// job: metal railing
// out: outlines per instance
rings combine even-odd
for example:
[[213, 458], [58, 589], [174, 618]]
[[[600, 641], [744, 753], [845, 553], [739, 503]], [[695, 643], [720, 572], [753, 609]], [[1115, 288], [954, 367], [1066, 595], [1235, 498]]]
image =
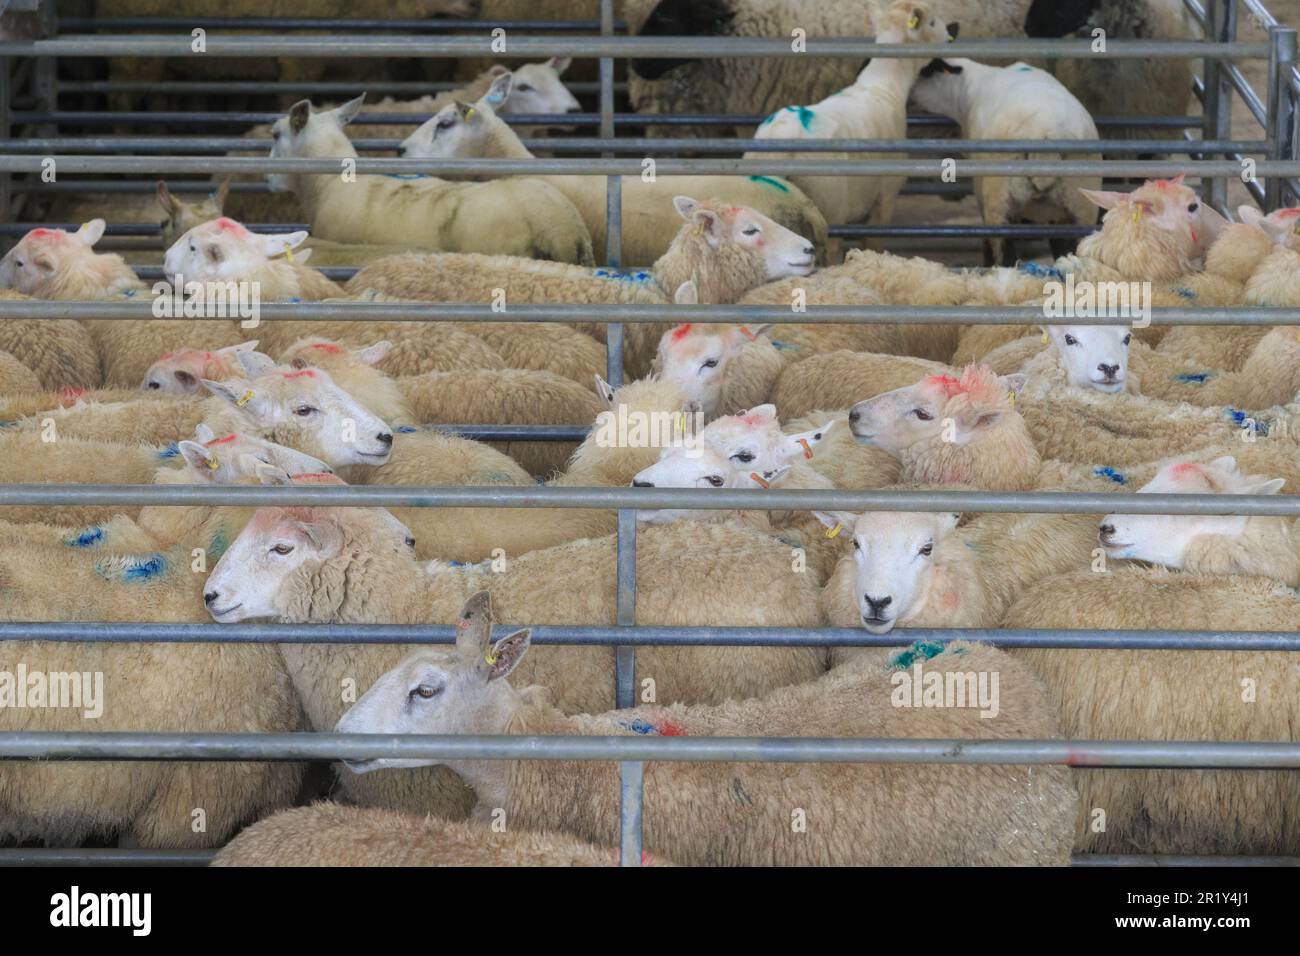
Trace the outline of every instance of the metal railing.
[[[983, 639], [1004, 647], [1076, 647], [1169, 650], [1299, 650], [1300, 636], [1286, 632], [905, 629], [883, 637], [845, 628], [659, 628], [635, 625], [636, 509], [664, 507], [698, 509], [972, 510], [1009, 512], [1300, 515], [1300, 497], [1250, 496], [868, 491], [721, 490], [531, 487], [428, 488], [375, 486], [278, 488], [187, 486], [0, 485], [0, 504], [308, 504], [337, 506], [600, 507], [618, 510], [616, 624], [611, 627], [538, 627], [536, 642], [615, 646], [617, 705], [631, 706], [635, 648], [648, 645], [898, 646], [915, 640]], [[1293, 769], [1300, 767], [1300, 744], [1264, 742], [802, 739], [431, 737], [422, 736], [0, 733], [0, 759], [76, 759], [295, 760], [385, 756], [616, 760], [620, 765], [621, 863], [639, 866], [644, 760], [816, 760], [1028, 763], [1128, 767], [1215, 767]], [[1122, 158], [1151, 148], [1203, 157], [1192, 162], [1114, 160], [1050, 162], [962, 160], [957, 176], [1027, 174], [1145, 176], [1187, 172], [1209, 183], [1209, 200], [1223, 208], [1228, 178], [1240, 175], [1242, 156], [1257, 152], [1262, 201], [1275, 206], [1300, 178], [1296, 139], [1295, 32], [1270, 22], [1268, 43], [1238, 42], [1236, 0], [1186, 1], [1207, 29], [1204, 41], [1111, 41], [1109, 57], [1186, 57], [1204, 60], [1203, 117], [1114, 117], [1107, 125], [1137, 125], [1201, 131], [1206, 139], [1095, 143], [1091, 151]], [[598, 37], [512, 37], [508, 53], [497, 53], [483, 37], [381, 37], [209, 36], [209, 56], [585, 56], [599, 59], [599, 111], [563, 121], [600, 128], [595, 139], [547, 141], [547, 146], [592, 155], [579, 159], [436, 161], [358, 158], [359, 172], [608, 175], [607, 261], [621, 263], [620, 174], [640, 174], [641, 163], [616, 154], [666, 152], [697, 141], [619, 139], [620, 125], [729, 125], [761, 117], [616, 114], [613, 61], [631, 56], [791, 56], [786, 41], [743, 38], [653, 38], [616, 36], [612, 0], [602, 0]], [[50, 68], [56, 57], [188, 56], [189, 37], [94, 35], [0, 42], [0, 216], [9, 219], [12, 173], [40, 172], [40, 153], [53, 152], [61, 173], [337, 172], [337, 161], [161, 155], [187, 146], [170, 137], [59, 137], [57, 126], [92, 121], [95, 117], [56, 109], [60, 87]], [[656, 321], [1035, 324], [1042, 312], [1027, 308], [816, 307], [797, 315], [779, 308], [557, 305], [513, 307], [507, 315], [479, 305], [435, 304], [438, 320], [515, 321], [597, 321], [606, 323], [610, 382], [622, 379], [624, 323]], [[288, 643], [446, 643], [451, 628], [386, 625], [216, 625], [50, 622], [0, 624], [0, 640]], [[938, 178], [939, 163], [923, 159], [859, 160], [667, 159], [657, 161], [657, 173], [907, 175]], [[1088, 41], [962, 41], [937, 47], [869, 45], [862, 39], [812, 39], [806, 57], [1027, 56], [1049, 59], [1092, 56]], [[361, 308], [378, 320], [428, 321], [431, 304], [405, 303], [263, 305], [263, 319], [352, 320]], [[0, 862], [203, 862], [208, 853], [188, 851], [0, 850]], [[1297, 325], [1300, 309], [1153, 309], [1154, 323], [1201, 325]], [[7, 302], [13, 318], [150, 318], [147, 302]], [[746, 150], [942, 153], [956, 144], [911, 139], [905, 143], [743, 144]], [[9, 57], [33, 58], [38, 109], [13, 112]], [[267, 114], [115, 114], [103, 122], [262, 122]], [[464, 426], [490, 438], [573, 438], [578, 433], [564, 426]], [[1265, 133], [1264, 140], [1230, 140], [1232, 94], [1240, 96]], [[1231, 58], [1266, 58], [1271, 66], [1267, 97], [1259, 98]], [[906, 235], [908, 227], [847, 226], [839, 235]], [[52, 125], [54, 133], [9, 139], [13, 122]], [[979, 154], [1028, 143], [960, 143], [961, 151]], [[56, 155], [65, 147], [99, 153], [129, 148], [153, 155]], [[735, 152], [737, 144], [705, 139], [699, 152]], [[258, 142], [227, 137], [220, 150], [244, 149]], [[555, 117], [515, 117], [520, 125], [549, 125]], [[911, 127], [952, 125], [929, 117], [912, 117]], [[1083, 324], [1127, 325], [1127, 319], [1099, 317]], [[389, 148], [390, 140], [361, 141], [367, 149]], [[1079, 144], [1062, 143], [1058, 153], [1086, 152]], [[1242, 0], [1253, 14], [1267, 13], [1255, 0]], [[1008, 234], [964, 226], [972, 236]], [[1124, 864], [1131, 858], [1083, 860]], [[362, 121], [392, 121], [375, 113]]]

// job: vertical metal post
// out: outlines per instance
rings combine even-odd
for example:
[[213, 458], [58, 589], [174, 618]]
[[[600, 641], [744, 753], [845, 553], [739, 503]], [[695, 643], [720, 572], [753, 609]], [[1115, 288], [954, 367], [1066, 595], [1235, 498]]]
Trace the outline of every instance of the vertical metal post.
[[639, 867], [642, 863], [642, 827], [644, 784], [644, 763], [637, 761], [620, 762], [620, 867]]
[[[606, 242], [605, 258], [608, 268], [615, 269], [621, 267], [621, 176], [609, 175], [607, 181]], [[599, 93], [600, 133], [601, 138], [615, 137], [614, 108], [614, 58], [604, 57], [599, 60]], [[609, 324], [606, 329], [607, 351], [607, 381], [614, 387], [621, 386], [623, 379], [624, 327], [621, 323]], [[614, 31], [614, 0], [600, 0], [601, 36], [612, 36]], [[605, 152], [603, 156], [612, 157], [616, 154]]]
[[[57, 59], [49, 56], [35, 57], [31, 85], [37, 110], [54, 114], [58, 108]], [[57, 35], [57, 16], [55, 0], [42, 0], [36, 12], [36, 37], [41, 38], [50, 38]], [[58, 135], [58, 122], [37, 126], [36, 136], [53, 137]]]
[[[1233, 89], [1219, 60], [1208, 58], [1203, 60], [1204, 88], [1204, 109], [1205, 125], [1202, 135], [1204, 139], [1217, 140], [1230, 139]], [[1205, 42], [1231, 42], [1236, 39], [1237, 27], [1238, 0], [1207, 0]], [[1206, 198], [1216, 209], [1226, 212], [1228, 197], [1227, 176], [1210, 178]], [[1216, 158], [1203, 153], [1205, 159]]]
[[[1269, 143], [1269, 159], [1281, 161], [1290, 159], [1295, 131], [1295, 102], [1290, 89], [1291, 72], [1295, 63], [1297, 48], [1297, 33], [1294, 28], [1274, 27], [1269, 30], [1270, 48], [1268, 79], [1267, 127], [1266, 132]], [[1283, 177], [1271, 176], [1266, 179], [1265, 189], [1266, 213], [1281, 207]]]
[[[11, 75], [12, 60], [8, 57], [0, 57], [0, 144], [9, 139], [11, 134], [11, 120], [10, 116], [12, 92]], [[11, 192], [11, 173], [0, 173], [0, 222], [8, 222], [12, 217]]]

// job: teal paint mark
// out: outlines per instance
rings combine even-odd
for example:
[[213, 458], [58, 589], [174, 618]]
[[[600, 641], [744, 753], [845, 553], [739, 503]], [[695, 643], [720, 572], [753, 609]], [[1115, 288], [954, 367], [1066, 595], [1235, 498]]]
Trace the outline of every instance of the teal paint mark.
[[1032, 262], [1024, 262], [1019, 265], [1019, 271], [1025, 274], [1038, 278], [1051, 278], [1063, 282], [1066, 280], [1063, 272], [1055, 267], [1045, 266]]
[[89, 528], [70, 538], [64, 540], [64, 544], [69, 547], [76, 548], [93, 548], [102, 542], [104, 538], [104, 528], [95, 526]]
[[926, 660], [931, 659], [944, 651], [946, 645], [940, 642], [926, 641], [916, 641], [908, 648], [897, 653], [890, 661], [891, 666], [900, 669], [909, 668], [919, 658]]
[[1213, 373], [1205, 372], [1207, 373], [1179, 373], [1173, 376], [1174, 381], [1186, 384], [1203, 384], [1209, 379], [1213, 377]]
[[177, 442], [171, 442], [158, 451], [156, 454], [159, 459], [166, 460], [174, 458], [180, 454]]
[[594, 277], [634, 283], [647, 283], [653, 280], [652, 272], [644, 271], [626, 272], [621, 270], [600, 268], [593, 271]]
[[779, 190], [784, 193], [788, 193], [790, 191], [788, 186], [779, 180], [772, 177], [759, 175], [752, 175], [747, 178], [753, 182], [771, 186]]
[[1198, 299], [1198, 294], [1190, 289], [1179, 287], [1174, 290], [1179, 296], [1187, 300], [1194, 301]]
[[428, 174], [411, 173], [413, 174], [384, 174], [387, 178], [391, 178], [401, 180], [415, 180], [428, 178]]
[[224, 526], [217, 528], [210, 539], [207, 551], [208, 560], [214, 563], [221, 558], [229, 547], [229, 541], [227, 533]]
[[797, 344], [774, 339], [769, 339], [772, 345], [779, 350], [791, 350], [796, 351], [801, 350], [801, 346]]
[[765, 126], [771, 124], [775, 119], [778, 113], [772, 113], [763, 120], [760, 125]]
[[1108, 466], [1099, 467], [1094, 470], [1094, 475], [1098, 477], [1104, 478], [1121, 485], [1127, 484], [1127, 477], [1112, 467]]
[[790, 106], [785, 108], [787, 112], [793, 112], [797, 114], [800, 124], [805, 131], [811, 132], [811, 127], [814, 116], [814, 111], [810, 108], [803, 106]]

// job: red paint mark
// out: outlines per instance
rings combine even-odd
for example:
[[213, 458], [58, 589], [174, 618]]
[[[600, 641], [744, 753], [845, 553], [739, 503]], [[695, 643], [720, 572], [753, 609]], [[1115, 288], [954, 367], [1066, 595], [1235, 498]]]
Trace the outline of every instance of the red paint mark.
[[1171, 180], [1157, 179], [1151, 184], [1162, 190], [1166, 190], [1171, 187], [1182, 185], [1185, 177], [1185, 173], [1180, 173]]
[[308, 484], [316, 483], [325, 484], [347, 484], [343, 480], [334, 474], [326, 472], [315, 472], [311, 473], [303, 473], [292, 475], [291, 478], [295, 483]]
[[76, 400], [84, 395], [86, 391], [84, 387], [65, 386], [61, 391], [61, 404], [66, 406], [75, 403]]
[[660, 735], [665, 736], [688, 736], [688, 732], [680, 726], [670, 721], [665, 720], [658, 725], [657, 729]]
[[756, 341], [756, 337], [754, 333], [749, 330], [747, 326], [742, 325], [738, 329], [751, 341]]
[[282, 377], [289, 379], [301, 378], [302, 377], [315, 378], [315, 370], [307, 369], [290, 372], [281, 372]]
[[748, 426], [759, 426], [766, 424], [767, 420], [763, 416], [755, 414], [745, 414], [747, 415], [737, 417], [737, 421]]
[[1275, 211], [1273, 215], [1281, 219], [1289, 219], [1300, 215], [1300, 207], [1288, 208]]
[[670, 340], [675, 343], [680, 342], [684, 337], [690, 333], [693, 328], [693, 324], [688, 323], [677, 326], [671, 333]]
[[239, 436], [235, 433], [231, 434], [221, 438], [212, 440], [204, 443], [205, 447], [209, 447], [226, 444], [234, 441]]
[[174, 352], [169, 352], [162, 355], [160, 360], [163, 361], [171, 360], [174, 356]]
[[227, 217], [221, 217], [215, 221], [215, 228], [221, 231], [230, 233], [241, 236], [247, 235], [247, 230], [239, 223]]
[[54, 236], [57, 231], [44, 228], [37, 228], [30, 231], [28, 235], [32, 237], [43, 238]]
[[1183, 477], [1191, 473], [1201, 473], [1201, 467], [1198, 463], [1192, 462], [1186, 462], [1175, 465], [1171, 470], [1171, 474], [1175, 477]]
[[925, 380], [926, 384], [943, 388], [947, 396], [951, 397], [958, 394], [964, 390], [961, 381], [951, 376], [939, 374], [929, 375]]
[[310, 348], [320, 350], [325, 352], [328, 354], [341, 354], [342, 350], [340, 346], [330, 343], [318, 343], [310, 346]]

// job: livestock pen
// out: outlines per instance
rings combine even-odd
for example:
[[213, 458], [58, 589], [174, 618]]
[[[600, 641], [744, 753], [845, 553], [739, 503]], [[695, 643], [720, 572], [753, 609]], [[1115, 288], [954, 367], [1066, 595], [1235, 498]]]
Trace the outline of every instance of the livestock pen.
[[[648, 267], [623, 260], [620, 175], [640, 176], [650, 156], [657, 174], [909, 176], [904, 195], [961, 196], [972, 176], [1099, 175], [1111, 178], [1186, 175], [1202, 182], [1204, 200], [1226, 215], [1231, 191], [1242, 187], [1267, 211], [1300, 202], [1300, 76], [1295, 29], [1279, 25], [1258, 0], [1184, 0], [1205, 35], [1201, 40], [1110, 40], [1109, 58], [1198, 60], [1198, 116], [1099, 117], [1102, 130], [1138, 126], [1168, 131], [1164, 138], [1113, 139], [1091, 144], [1034, 140], [963, 142], [953, 181], [946, 175], [954, 141], [939, 137], [880, 142], [629, 137], [619, 132], [646, 124], [646, 115], [617, 111], [616, 61], [637, 57], [707, 58], [981, 56], [1081, 59], [1095, 55], [1090, 40], [963, 39], [933, 47], [871, 44], [864, 38], [808, 39], [805, 53], [782, 38], [629, 36], [616, 20], [614, 0], [601, 0], [599, 20], [505, 22], [199, 18], [133, 19], [60, 18], [52, 1], [16, 0], [3, 6], [4, 16], [27, 18], [0, 42], [0, 236], [13, 240], [50, 223], [24, 220], [26, 205], [54, 194], [152, 193], [154, 178], [267, 173], [337, 173], [337, 160], [226, 155], [270, 143], [216, 132], [277, 119], [279, 111], [65, 111], [66, 97], [148, 93], [211, 98], [271, 93], [429, 92], [427, 82], [262, 84], [237, 79], [152, 82], [67, 79], [59, 65], [83, 59], [192, 56], [192, 29], [206, 30], [206, 56], [370, 59], [574, 57], [598, 62], [598, 80], [573, 87], [598, 108], [564, 117], [581, 135], [529, 139], [527, 143], [573, 156], [524, 160], [434, 160], [367, 156], [396, 146], [396, 140], [357, 138], [356, 173], [395, 175], [598, 175], [607, 177], [606, 265]], [[637, 511], [655, 508], [862, 511], [1191, 514], [1300, 517], [1300, 500], [1293, 496], [839, 490], [382, 486], [281, 488], [12, 484], [0, 486], [0, 505], [278, 505], [616, 509], [617, 513], [617, 619], [615, 627], [536, 627], [535, 642], [615, 647], [618, 707], [633, 706], [636, 648], [657, 645], [900, 647], [915, 641], [981, 640], [1003, 647], [1300, 652], [1300, 634], [1284, 631], [907, 629], [877, 636], [855, 628], [666, 628], [635, 624]], [[82, 760], [293, 761], [403, 757], [618, 761], [621, 771], [621, 863], [640, 866], [643, 768], [646, 761], [745, 761], [1050, 764], [1075, 767], [1241, 769], [1300, 773], [1300, 742], [732, 738], [436, 737], [415, 735], [0, 732], [0, 759]], [[810, 306], [805, 313], [774, 306], [610, 305], [594, 317], [607, 328], [607, 380], [616, 387], [624, 380], [624, 326], [648, 322], [1035, 325], [1043, 314], [1035, 307]], [[0, 624], [0, 639], [69, 642], [178, 642], [444, 644], [455, 640], [452, 626], [19, 622]], [[306, 302], [264, 304], [261, 319], [330, 322], [366, 315], [382, 321], [589, 322], [593, 309], [568, 304], [518, 305]], [[911, 240], [926, 249], [940, 240], [1078, 238], [1090, 225], [831, 224], [830, 235], [843, 240]], [[0, 849], [0, 864], [205, 863], [208, 850], [19, 847]], [[1153, 310], [1155, 325], [1300, 326], [1300, 309], [1185, 307]], [[151, 302], [5, 302], [7, 319], [151, 319]], [[580, 441], [587, 428], [465, 422], [440, 428], [470, 439]], [[1076, 856], [1076, 865], [1279, 863], [1281, 858], [1140, 857]], [[655, 127], [754, 125], [762, 115], [654, 114]], [[858, 160], [736, 158], [743, 151], [896, 153], [897, 158]], [[105, 235], [138, 245], [159, 233], [153, 225], [111, 221]], [[1100, 152], [1106, 159], [979, 159], [977, 154], [1041, 152], [1046, 148], [1064, 155]], [[1233, 108], [1241, 108], [1260, 131], [1250, 139], [1233, 138]], [[1257, 93], [1240, 60], [1266, 63], [1266, 87]], [[168, 178], [173, 193], [208, 192], [211, 181]], [[1267, 34], [1264, 41], [1240, 40], [1237, 25], [1246, 14]], [[555, 125], [553, 115], [509, 116], [510, 124], [534, 129]], [[361, 113], [358, 125], [405, 122], [408, 114]], [[937, 131], [949, 123], [914, 115], [910, 127]], [[254, 223], [258, 232], [293, 232], [302, 224]], [[1098, 316], [1081, 325], [1128, 325], [1129, 318]], [[261, 192], [263, 184], [236, 182], [237, 192]], [[354, 270], [334, 266], [325, 274], [344, 279]]]

